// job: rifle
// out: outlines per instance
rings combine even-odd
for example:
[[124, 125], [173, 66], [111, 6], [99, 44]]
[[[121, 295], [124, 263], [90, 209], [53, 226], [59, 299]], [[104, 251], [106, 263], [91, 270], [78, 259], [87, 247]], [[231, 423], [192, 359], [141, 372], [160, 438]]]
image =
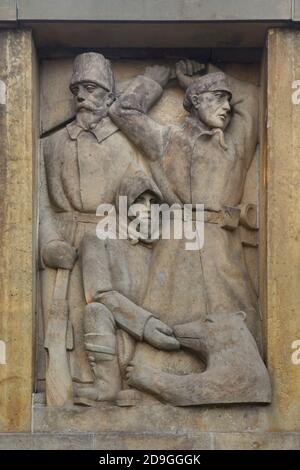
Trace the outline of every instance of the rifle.
[[[57, 270], [53, 296], [52, 303], [49, 315], [44, 345], [48, 352], [48, 361], [46, 373], [46, 397], [48, 406], [64, 406], [73, 404], [73, 386], [68, 356], [68, 352], [74, 348], [73, 328], [69, 318], [69, 309], [67, 297], [70, 277], [70, 270], [58, 268]], [[76, 225], [74, 224], [72, 239], [72, 244], [74, 244]]]

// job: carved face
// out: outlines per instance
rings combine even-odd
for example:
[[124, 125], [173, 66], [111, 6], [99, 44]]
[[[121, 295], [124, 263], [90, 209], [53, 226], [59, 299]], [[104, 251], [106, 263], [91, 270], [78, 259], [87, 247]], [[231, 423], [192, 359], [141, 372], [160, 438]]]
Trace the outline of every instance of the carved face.
[[107, 116], [109, 106], [112, 104], [114, 98], [112, 93], [104, 89], [98, 85], [92, 82], [82, 82], [72, 86], [71, 90], [74, 96], [76, 105], [76, 109], [77, 113], [84, 112], [89, 112], [97, 115], [101, 119]]
[[138, 229], [141, 234], [143, 242], [147, 243], [151, 243], [154, 241], [151, 237], [151, 204], [159, 204], [158, 198], [150, 191], [146, 191], [139, 196], [139, 197], [135, 199], [134, 204], [135, 208], [138, 208], [135, 218], [138, 220], [139, 224]]
[[231, 109], [230, 102], [230, 94], [224, 91], [215, 91], [213, 92], [205, 92], [198, 95], [193, 95], [192, 100], [194, 107], [200, 120], [210, 129], [217, 128], [224, 130], [227, 126], [230, 120], [230, 113]]

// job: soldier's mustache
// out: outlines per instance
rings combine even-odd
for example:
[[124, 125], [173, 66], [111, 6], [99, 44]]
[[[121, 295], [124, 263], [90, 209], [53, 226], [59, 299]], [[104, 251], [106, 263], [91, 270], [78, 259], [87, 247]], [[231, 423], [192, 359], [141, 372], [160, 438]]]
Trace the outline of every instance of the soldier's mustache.
[[98, 111], [99, 108], [98, 107], [91, 104], [89, 104], [82, 102], [84, 103], [78, 103], [77, 106], [77, 110], [85, 110], [94, 112]]

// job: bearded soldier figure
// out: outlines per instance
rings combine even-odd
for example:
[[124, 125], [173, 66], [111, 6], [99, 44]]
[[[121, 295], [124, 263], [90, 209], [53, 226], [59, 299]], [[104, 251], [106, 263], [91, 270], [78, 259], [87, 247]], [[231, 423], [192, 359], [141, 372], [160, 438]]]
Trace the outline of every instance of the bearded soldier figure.
[[[69, 366], [71, 373], [71, 382], [84, 383], [94, 383], [94, 377], [87, 357], [91, 355], [86, 349], [84, 342], [84, 333], [94, 340], [87, 343], [91, 351], [99, 356], [107, 354], [106, 349], [101, 350], [101, 344], [95, 344], [100, 336], [98, 331], [83, 331], [83, 315], [95, 314], [95, 307], [85, 309], [86, 304], [94, 300], [86, 298], [83, 288], [81, 267], [77, 257], [79, 245], [85, 236], [96, 233], [96, 226], [99, 220], [95, 213], [100, 204], [114, 204], [121, 181], [128, 167], [140, 169], [139, 153], [109, 117], [107, 112], [115, 99], [115, 81], [109, 61], [99, 53], [84, 53], [76, 57], [69, 89], [74, 96], [76, 108], [76, 116], [75, 120], [49, 138], [44, 146], [44, 186], [48, 189], [43, 192], [40, 203], [40, 258], [43, 269], [42, 276], [44, 321], [46, 332], [46, 346], [49, 352], [52, 373], [48, 385], [51, 404], [60, 405], [70, 401], [70, 391], [66, 393], [67, 382], [63, 385]], [[148, 317], [136, 319], [133, 314], [123, 319], [128, 332], [136, 333], [137, 328], [141, 336]], [[63, 331], [66, 323], [59, 310], [63, 304], [56, 301], [66, 300], [69, 316], [65, 332]], [[70, 351], [62, 367], [62, 352], [65, 347]], [[84, 321], [86, 325], [94, 325], [93, 319]], [[54, 301], [51, 306], [47, 300], [53, 294]], [[60, 378], [56, 376], [57, 371], [64, 371]], [[125, 315], [120, 311], [119, 324]], [[66, 346], [61, 344], [66, 336]], [[151, 329], [155, 337], [155, 327]], [[113, 354], [110, 358], [113, 363]]]

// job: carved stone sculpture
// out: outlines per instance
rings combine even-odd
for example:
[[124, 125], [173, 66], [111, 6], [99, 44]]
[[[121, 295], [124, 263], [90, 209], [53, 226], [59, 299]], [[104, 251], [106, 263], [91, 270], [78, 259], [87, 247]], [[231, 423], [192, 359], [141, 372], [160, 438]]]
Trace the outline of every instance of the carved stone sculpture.
[[[181, 126], [161, 125], [146, 114], [159, 99], [171, 76], [170, 68], [156, 66], [147, 68], [144, 76], [134, 78], [120, 96], [116, 96], [114, 77], [109, 63], [101, 54], [85, 53], [76, 57], [70, 85], [76, 104], [76, 119], [54, 134], [44, 147], [46, 194], [41, 200], [40, 233], [41, 266], [45, 268], [42, 274], [43, 289], [52, 300], [43, 309], [47, 311], [45, 343], [48, 353], [46, 382], [47, 404], [61, 406], [74, 403], [88, 405], [108, 401], [122, 405], [134, 405], [139, 400], [158, 400], [181, 406], [215, 403], [270, 402], [270, 385], [268, 375], [259, 353], [261, 349], [261, 328], [256, 295], [250, 282], [244, 258], [239, 228], [244, 222], [246, 210], [241, 204], [245, 181], [257, 144], [258, 94], [255, 86], [228, 76], [211, 66], [182, 61], [176, 65], [176, 78], [185, 91], [184, 108], [190, 113]], [[139, 200], [144, 207], [144, 216], [149, 217], [151, 203], [204, 204], [205, 240], [203, 250], [185, 251], [185, 239], [153, 240], [150, 234], [137, 240], [100, 240], [96, 235], [97, 209], [100, 204], [118, 204], [119, 195], [128, 196], [128, 207]], [[253, 222], [247, 227], [256, 230]], [[53, 288], [49, 288], [51, 275]]]
[[[108, 110], [115, 97], [115, 87], [113, 74], [109, 63], [101, 54], [87, 53], [76, 57], [70, 88], [75, 97], [77, 113], [76, 120], [54, 135], [46, 147], [44, 153], [47, 185], [50, 199], [42, 204], [40, 226], [41, 262], [57, 271], [52, 304], [47, 322], [45, 344], [49, 354], [46, 380], [47, 402], [54, 405], [61, 405], [73, 403], [73, 391], [72, 378], [78, 383], [94, 383], [94, 375], [87, 365], [86, 345], [90, 361], [94, 364], [97, 353], [105, 355], [105, 351], [89, 351], [95, 343], [83, 340], [83, 334], [96, 335], [100, 332], [92, 329], [98, 324], [98, 316], [105, 316], [103, 298], [101, 305], [90, 304], [94, 300], [83, 288], [86, 284], [91, 285], [84, 277], [90, 274], [89, 270], [83, 270], [83, 285], [80, 262], [76, 260], [78, 247], [91, 233], [94, 237], [97, 223], [96, 210], [100, 203], [114, 203], [123, 177], [129, 166], [132, 171], [140, 166], [137, 151], [119, 131], [108, 116]], [[153, 316], [149, 313], [142, 315], [140, 310], [135, 326], [132, 319], [130, 332], [138, 337], [143, 335], [143, 326], [148, 318]], [[105, 367], [115, 368], [115, 374], [107, 371], [107, 384], [114, 380], [115, 385], [120, 380], [116, 360]], [[160, 322], [154, 325], [152, 319], [147, 329], [155, 338]], [[107, 348], [107, 357], [111, 358], [112, 348]], [[108, 399], [108, 394], [102, 391], [103, 399]], [[122, 311], [119, 316], [125, 317], [128, 312]], [[71, 350], [68, 358], [65, 349]], [[172, 332], [168, 327], [166, 337]], [[106, 325], [110, 321], [108, 311]], [[76, 347], [74, 347], [73, 328], [74, 332]], [[84, 303], [88, 304], [84, 314]], [[99, 379], [100, 365], [97, 374]], [[111, 391], [111, 397], [116, 395]]]
[[[49, 202], [41, 206], [40, 235], [41, 257], [45, 265], [52, 268], [70, 270], [70, 279], [57, 280], [57, 287], [54, 291], [54, 295], [64, 287], [60, 297], [67, 300], [67, 307], [53, 305], [46, 331], [46, 343], [49, 353], [48, 376], [46, 382], [48, 403], [61, 404], [73, 401], [73, 389], [69, 386], [68, 393], [63, 392], [63, 387], [50, 385], [51, 364], [56, 365], [59, 373], [61, 358], [51, 361], [51, 344], [58, 333], [58, 326], [52, 326], [58, 309], [69, 309], [69, 316], [76, 338], [83, 336], [82, 322], [84, 301], [79, 262], [74, 263], [77, 255], [76, 251], [82, 239], [87, 232], [95, 233], [95, 229], [98, 219], [95, 214], [99, 203], [114, 202], [121, 179], [128, 166], [138, 164], [137, 152], [108, 117], [108, 110], [115, 97], [115, 82], [109, 62], [101, 54], [87, 53], [78, 56], [74, 63], [74, 69], [70, 85], [76, 103], [76, 119], [52, 137], [44, 150], [45, 169], [49, 198]], [[93, 381], [93, 375], [86, 366], [87, 360], [83, 341], [79, 340], [70, 355], [70, 365], [72, 378], [81, 383], [89, 383]], [[66, 376], [66, 371], [61, 376]], [[58, 382], [66, 380], [62, 378]]]
[[[144, 341], [156, 348], [173, 350], [179, 348], [179, 344], [172, 334], [172, 329], [155, 317], [155, 313], [147, 311], [141, 307], [147, 286], [150, 271], [152, 267], [153, 244], [157, 241], [151, 239], [150, 234], [146, 234], [147, 238], [136, 240], [132, 244], [130, 239], [99, 240], [96, 235], [89, 234], [84, 237], [80, 246], [80, 256], [83, 275], [84, 288], [87, 304], [84, 314], [85, 336], [85, 344], [96, 379], [93, 387], [84, 387], [77, 389], [78, 403], [90, 405], [94, 401], [117, 401], [122, 404], [122, 387], [125, 377], [126, 367], [134, 354], [134, 346], [136, 341]], [[147, 201], [158, 203], [162, 201], [162, 195], [152, 179], [140, 171], [127, 174], [122, 182], [117, 196], [127, 196], [128, 208], [137, 201], [145, 206], [145, 210], [139, 217], [150, 217], [151, 208]], [[124, 401], [128, 402], [130, 395], [134, 401], [135, 394], [126, 392]]]
[[[190, 114], [181, 127], [160, 125], [147, 116], [146, 112], [162, 94], [166, 79], [161, 80], [161, 74], [149, 73], [136, 78], [121, 97], [110, 109], [110, 116], [143, 152], [147, 156], [153, 176], [168, 203], [205, 203], [205, 245], [197, 254], [184, 252], [183, 240], [174, 240], [159, 244], [157, 252], [157, 271], [150, 280], [144, 302], [144, 307], [158, 312], [163, 321], [173, 327], [178, 323], [204, 318], [211, 314], [228, 315], [228, 320], [235, 311], [241, 310], [246, 313], [246, 323], [261, 350], [261, 329], [256, 298], [250, 283], [244, 260], [240, 235], [238, 229], [241, 197], [243, 193], [246, 174], [254, 154], [257, 142], [258, 94], [254, 86], [230, 77], [210, 66], [212, 72], [189, 82], [183, 105]], [[134, 365], [140, 369], [149, 366], [149, 374], [153, 363], [157, 365], [156, 377], [165, 372], [167, 361], [152, 360], [156, 353], [151, 354], [141, 345], [137, 350]], [[137, 387], [144, 387], [137, 378], [138, 374], [131, 370], [131, 382]], [[179, 65], [177, 72], [182, 84], [186, 85], [188, 77], [184, 80], [184, 73]], [[264, 381], [264, 397], [270, 397], [269, 383]]]
[[217, 313], [209, 315], [206, 318], [174, 327], [175, 334], [182, 346], [194, 351], [201, 360], [205, 359], [207, 366], [206, 370], [199, 374], [176, 375], [158, 371], [154, 368], [132, 361], [127, 368], [127, 377], [130, 384], [159, 396], [163, 400], [176, 406], [184, 406], [215, 403], [267, 403], [271, 401], [271, 391], [269, 377], [265, 366], [261, 358], [256, 344], [244, 322], [246, 317], [245, 312], [236, 312], [231, 314]]

